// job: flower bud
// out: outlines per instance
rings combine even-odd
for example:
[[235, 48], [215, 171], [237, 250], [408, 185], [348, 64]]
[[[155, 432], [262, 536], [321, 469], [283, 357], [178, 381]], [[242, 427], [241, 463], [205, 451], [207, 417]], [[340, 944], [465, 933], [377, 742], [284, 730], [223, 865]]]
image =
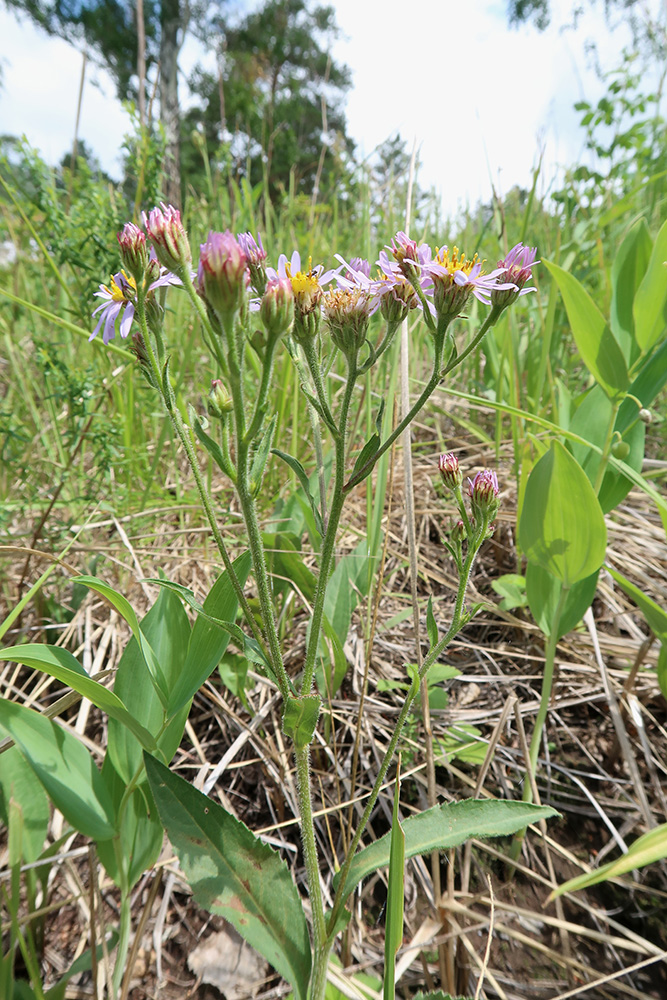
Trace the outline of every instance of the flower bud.
[[473, 479], [468, 480], [469, 485], [468, 492], [471, 499], [471, 505], [474, 518], [479, 519], [486, 518], [487, 522], [493, 521], [497, 513], [499, 505], [498, 496], [500, 492], [496, 472], [488, 469], [483, 469], [477, 473]]
[[645, 408], [641, 408], [639, 412], [639, 418], [644, 424], [649, 425], [652, 421], [652, 414], [650, 410]]
[[223, 420], [233, 408], [233, 402], [231, 396], [223, 383], [220, 379], [214, 379], [211, 384], [211, 388], [207, 400], [207, 411], [210, 416]]
[[294, 298], [291, 281], [287, 278], [278, 278], [269, 280], [260, 304], [260, 317], [269, 337], [276, 338], [290, 332], [294, 323]]
[[[406, 279], [397, 277], [390, 282], [386, 277], [379, 289], [381, 294], [380, 311], [382, 316], [388, 324], [400, 324], [406, 319], [410, 311], [418, 307], [420, 303], [418, 296], [413, 287]], [[382, 288], [385, 283], [390, 287]]]
[[149, 253], [145, 233], [132, 223], [128, 222], [124, 226], [121, 232], [116, 235], [119, 244], [121, 261], [125, 270], [134, 278], [139, 286], [143, 280], [149, 263]]
[[611, 449], [612, 455], [619, 460], [624, 461], [630, 453], [630, 443], [621, 439], [614, 443]]
[[266, 264], [267, 254], [263, 247], [260, 233], [255, 239], [251, 232], [237, 234], [237, 241], [245, 254], [250, 274], [251, 284], [260, 297], [265, 291], [267, 278], [266, 273]]
[[326, 292], [323, 305], [324, 313], [334, 344], [347, 356], [356, 356], [365, 341], [370, 317], [374, 304], [372, 295], [361, 289], [348, 289], [338, 288]]
[[458, 520], [451, 530], [450, 535], [451, 540], [455, 543], [459, 543], [463, 541], [467, 538], [467, 532], [463, 520]]
[[462, 485], [463, 479], [463, 475], [460, 469], [457, 457], [452, 453], [440, 454], [439, 463], [439, 468], [445, 487], [450, 490], [454, 490]]
[[161, 264], [169, 270], [182, 277], [184, 271], [190, 272], [192, 257], [188, 238], [181, 220], [181, 212], [172, 206], [162, 203], [161, 208], [156, 207], [152, 209], [148, 215], [142, 212], [142, 219], [148, 235], [152, 242], [157, 258]]
[[228, 229], [225, 233], [209, 232], [208, 241], [201, 245], [198, 272], [199, 291], [219, 316], [223, 326], [232, 319], [243, 303], [246, 296], [247, 284], [247, 258], [242, 248]]

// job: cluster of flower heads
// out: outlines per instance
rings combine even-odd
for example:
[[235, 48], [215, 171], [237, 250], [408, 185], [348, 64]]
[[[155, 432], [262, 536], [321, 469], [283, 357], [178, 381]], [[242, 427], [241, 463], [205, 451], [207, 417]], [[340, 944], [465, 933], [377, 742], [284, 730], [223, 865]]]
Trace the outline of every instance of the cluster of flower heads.
[[[467, 494], [469, 498], [474, 522], [483, 522], [487, 525], [487, 534], [492, 534], [495, 526], [494, 522], [499, 506], [499, 486], [496, 471], [489, 469], [482, 469], [472, 478], [468, 478]], [[458, 502], [462, 502], [463, 475], [456, 455], [452, 452], [439, 455], [439, 469], [444, 486], [454, 493]], [[462, 520], [454, 528], [460, 537], [466, 537]]]
[[400, 231], [378, 256], [376, 277], [372, 276], [370, 262], [359, 257], [348, 261], [337, 254], [338, 268], [326, 270], [321, 266], [303, 265], [298, 251], [289, 259], [282, 253], [275, 269], [267, 265], [267, 255], [259, 235], [210, 232], [205, 243], [201, 245], [197, 272], [192, 271], [192, 253], [179, 210], [164, 204], [142, 215], [143, 230], [129, 222], [117, 236], [124, 268], [96, 293], [104, 302], [94, 311], [101, 314], [91, 339], [102, 329], [105, 344], [114, 338], [117, 324], [121, 337], [129, 336], [139, 291], [148, 299], [159, 286], [194, 282], [197, 291], [224, 326], [248, 301], [251, 309], [259, 311], [265, 327], [276, 334], [290, 330], [299, 343], [315, 337], [324, 316], [335, 344], [345, 352], [359, 349], [364, 340], [370, 316], [379, 309], [387, 322], [395, 327], [415, 308], [426, 308], [434, 318], [448, 320], [460, 314], [471, 295], [500, 311], [533, 288], [525, 288], [536, 260], [536, 250], [519, 243], [487, 274], [477, 256], [469, 259], [456, 248], [435, 248], [411, 240], [407, 234]]

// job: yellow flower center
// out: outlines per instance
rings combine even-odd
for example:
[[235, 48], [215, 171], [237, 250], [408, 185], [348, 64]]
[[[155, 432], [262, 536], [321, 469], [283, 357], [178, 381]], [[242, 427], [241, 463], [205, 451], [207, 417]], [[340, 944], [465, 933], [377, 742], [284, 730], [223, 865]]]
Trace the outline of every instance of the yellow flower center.
[[[112, 299], [117, 302], [128, 302], [129, 298], [126, 290], [115, 281], [115, 278], [112, 274], [110, 281], [110, 286], [103, 286], [107, 292], [111, 295]], [[123, 269], [122, 274], [136, 295], [136, 283], [133, 277], [129, 276]]]
[[478, 260], [478, 256], [476, 253], [472, 259], [467, 260], [464, 253], [459, 256], [459, 250], [455, 245], [451, 252], [451, 256], [447, 246], [440, 249], [436, 248], [436, 261], [441, 265], [447, 269], [449, 273], [453, 275], [457, 271], [461, 271], [468, 276]]

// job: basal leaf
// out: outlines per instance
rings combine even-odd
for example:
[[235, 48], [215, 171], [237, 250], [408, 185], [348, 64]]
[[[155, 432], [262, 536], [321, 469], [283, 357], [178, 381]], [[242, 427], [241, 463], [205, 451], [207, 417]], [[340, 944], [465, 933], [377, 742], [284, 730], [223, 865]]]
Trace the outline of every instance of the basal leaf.
[[635, 296], [633, 310], [636, 340], [643, 353], [647, 352], [663, 338], [667, 330], [667, 287], [665, 262], [667, 258], [667, 222], [660, 230], [655, 241], [648, 268]]
[[74, 735], [33, 710], [0, 698], [0, 726], [14, 741], [54, 803], [74, 829], [96, 841], [111, 839], [115, 834], [113, 808], [108, 792], [90, 753]]
[[[536, 623], [545, 635], [551, 635], [554, 628], [554, 619], [563, 587], [562, 582], [540, 566], [529, 562], [526, 571], [526, 595], [531, 613]], [[579, 623], [592, 603], [595, 596], [599, 574], [597, 569], [593, 574], [576, 583], [570, 588], [561, 611], [557, 627], [558, 639], [567, 634]]]
[[287, 866], [276, 852], [256, 838], [249, 829], [220, 806], [145, 753], [146, 770], [162, 821], [199, 905], [227, 919], [253, 948], [259, 951], [292, 986], [297, 1000], [305, 1000], [310, 975], [311, 955], [309, 935], [301, 901]]
[[157, 748], [155, 740], [149, 731], [131, 714], [117, 695], [89, 676], [73, 655], [66, 650], [59, 647], [40, 644], [25, 644], [20, 646], [6, 648], [0, 651], [0, 660], [8, 660], [26, 665], [43, 672], [69, 686], [131, 731], [144, 748], [154, 752]]

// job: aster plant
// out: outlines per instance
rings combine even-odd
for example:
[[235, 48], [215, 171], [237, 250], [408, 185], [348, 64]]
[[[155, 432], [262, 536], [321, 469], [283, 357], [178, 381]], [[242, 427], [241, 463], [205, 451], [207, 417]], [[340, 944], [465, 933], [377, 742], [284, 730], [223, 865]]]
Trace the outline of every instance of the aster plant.
[[[275, 684], [282, 701], [282, 732], [293, 753], [308, 903], [305, 909], [288, 868], [273, 851], [221, 807], [167, 769], [178, 739], [164, 740], [167, 733], [182, 731], [189, 700], [220, 657], [202, 667], [203, 647], [180, 670], [173, 688], [140, 625], [134, 630], [157, 706], [150, 733], [135, 725], [145, 759], [128, 784], [122, 801], [148, 778], [144, 801], [153, 800], [199, 903], [226, 917], [290, 984], [297, 1000], [323, 1000], [331, 951], [346, 921], [346, 905], [355, 886], [370, 869], [389, 863], [388, 847], [370, 860], [361, 844], [422, 680], [476, 611], [465, 605], [466, 588], [479, 549], [492, 532], [501, 494], [495, 471], [481, 470], [464, 486], [456, 455], [441, 455], [438, 469], [456, 507], [457, 521], [446, 542], [460, 577], [450, 623], [440, 630], [429, 602], [427, 619], [430, 648], [420, 667], [408, 666], [408, 690], [361, 816], [325, 900], [313, 814], [310, 757], [323, 703], [315, 678], [326, 623], [325, 604], [344, 504], [354, 487], [371, 475], [378, 460], [416, 416], [444, 378], [472, 352], [510, 304], [526, 291], [536, 253], [520, 244], [488, 274], [477, 257], [419, 244], [400, 232], [381, 253], [374, 269], [365, 259], [337, 257], [336, 269], [282, 254], [273, 268], [259, 235], [210, 232], [195, 262], [179, 211], [164, 204], [143, 215], [143, 229], [128, 223], [118, 237], [123, 269], [98, 293], [103, 300], [93, 337], [102, 329], [105, 343], [134, 329], [133, 346], [143, 375], [160, 398], [187, 457], [224, 571], [202, 607], [185, 588], [156, 581], [178, 593], [197, 614], [208, 641], [229, 636]], [[319, 565], [303, 662], [296, 676], [288, 671], [285, 645], [280, 636], [257, 503], [270, 454], [285, 461], [300, 481], [319, 539]], [[375, 435], [353, 463], [349, 424], [362, 379], [391, 346], [402, 322], [421, 314], [433, 345], [432, 372], [417, 400], [384, 441]], [[216, 370], [203, 413], [175, 396], [163, 309], [154, 292], [172, 285], [188, 297]], [[283, 344], [295, 364], [311, 420], [320, 490], [316, 498], [301, 462], [274, 446], [276, 419], [268, 407], [276, 354]], [[234, 486], [246, 526], [248, 551], [233, 561], [199, 463], [202, 448]], [[119, 993], [129, 939], [127, 909], [132, 880], [124, 861], [121, 823], [112, 853], [100, 846], [100, 856], [122, 888], [121, 927], [113, 985]], [[527, 804], [498, 802], [475, 828], [478, 836], [510, 832], [553, 811]], [[470, 828], [470, 802], [436, 807], [437, 847], [454, 847]], [[484, 319], [463, 349], [457, 350], [450, 326], [473, 296], [488, 310]], [[345, 380], [338, 396], [331, 393], [329, 374], [334, 354], [342, 356]], [[409, 857], [427, 850], [422, 835], [406, 822], [406, 852]], [[327, 488], [323, 455], [327, 441], [333, 452], [333, 476]], [[260, 614], [250, 605], [244, 588], [250, 570]], [[385, 326], [380, 338], [371, 340], [368, 329], [376, 312]], [[90, 579], [86, 582], [108, 596], [110, 589]], [[237, 606], [245, 627], [234, 622]]]

